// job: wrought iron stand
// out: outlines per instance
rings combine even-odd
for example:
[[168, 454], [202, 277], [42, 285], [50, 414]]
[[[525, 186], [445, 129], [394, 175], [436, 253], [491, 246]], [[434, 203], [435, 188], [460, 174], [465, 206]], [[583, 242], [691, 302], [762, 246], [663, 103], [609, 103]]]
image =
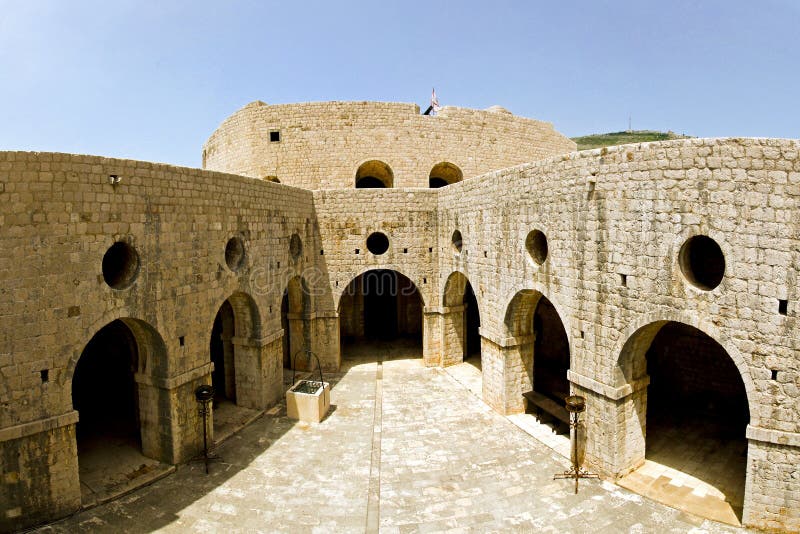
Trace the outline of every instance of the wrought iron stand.
[[572, 395], [565, 398], [565, 406], [570, 415], [570, 420], [569, 424], [571, 431], [571, 457], [572, 465], [569, 470], [559, 474], [554, 475], [554, 479], [565, 479], [574, 478], [575, 482], [575, 494], [578, 494], [578, 484], [580, 478], [600, 478], [597, 474], [591, 473], [581, 468], [578, 457], [578, 452], [577, 447], [578, 441], [579, 419], [580, 413], [585, 410], [585, 400], [583, 396]]
[[205, 473], [209, 474], [209, 462], [221, 459], [215, 455], [209, 455], [208, 448], [207, 428], [211, 405], [214, 395], [214, 390], [212, 386], [204, 384], [197, 387], [194, 392], [198, 405], [198, 411], [203, 423], [203, 456], [202, 460], [205, 466]]

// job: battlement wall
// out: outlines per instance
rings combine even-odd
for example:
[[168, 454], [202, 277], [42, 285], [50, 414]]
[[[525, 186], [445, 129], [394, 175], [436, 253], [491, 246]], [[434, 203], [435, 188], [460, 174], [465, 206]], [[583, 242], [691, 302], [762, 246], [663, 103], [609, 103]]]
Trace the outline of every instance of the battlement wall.
[[[465, 179], [494, 170], [575, 150], [575, 143], [555, 131], [550, 123], [519, 117], [499, 108], [484, 111], [444, 106], [437, 116], [422, 116], [415, 104], [371, 102], [335, 102], [269, 105], [257, 101], [249, 104], [228, 117], [203, 146], [203, 168], [260, 178], [276, 177], [280, 182], [309, 189], [353, 189], [358, 168], [365, 161], [378, 160], [388, 165], [393, 175], [393, 188], [428, 187], [429, 176], [435, 164], [447, 162], [460, 168]], [[278, 132], [280, 141], [270, 141], [270, 132]]]

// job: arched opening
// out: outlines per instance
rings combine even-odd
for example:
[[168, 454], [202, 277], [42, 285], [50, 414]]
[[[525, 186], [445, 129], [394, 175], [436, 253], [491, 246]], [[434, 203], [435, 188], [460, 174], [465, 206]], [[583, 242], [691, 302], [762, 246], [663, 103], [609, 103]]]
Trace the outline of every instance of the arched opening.
[[439, 188], [459, 182], [463, 180], [463, 173], [459, 167], [449, 162], [440, 162], [432, 167], [429, 177], [429, 188]]
[[[88, 505], [120, 492], [131, 485], [143, 471], [152, 471], [159, 462], [144, 455], [143, 440], [152, 440], [152, 436], [143, 436], [144, 430], [140, 416], [141, 410], [154, 409], [154, 406], [140, 406], [140, 391], [134, 375], [143, 371], [149, 355], [157, 356], [156, 352], [164, 352], [160, 337], [151, 327], [132, 319], [116, 319], [100, 329], [85, 346], [75, 367], [71, 387], [73, 408], [79, 412], [79, 421], [76, 427], [79, 472], [83, 505]], [[140, 342], [145, 346], [140, 351]], [[137, 331], [142, 334], [138, 340]]]
[[565, 398], [569, 395], [569, 383], [567, 374], [570, 364], [569, 342], [564, 326], [553, 305], [546, 297], [542, 296], [539, 300], [534, 313], [533, 322], [534, 341], [533, 374], [533, 390], [552, 399], [563, 407]]
[[481, 397], [483, 386], [480, 328], [480, 316], [477, 300], [471, 284], [463, 273], [456, 271], [449, 276], [445, 285], [443, 296], [442, 329], [442, 366], [455, 366], [447, 371], [475, 394]]
[[568, 432], [568, 414], [564, 406], [564, 398], [569, 395], [569, 383], [567, 375], [570, 365], [570, 355], [569, 340], [563, 322], [551, 301], [539, 292], [531, 290], [524, 290], [517, 293], [512, 300], [506, 313], [505, 322], [509, 334], [516, 339], [515, 351], [521, 359], [521, 365], [526, 371], [526, 376], [520, 376], [520, 382], [531, 389], [520, 393], [526, 400], [526, 412], [535, 414], [540, 422], [550, 424], [554, 431]]
[[244, 385], [252, 381], [252, 377], [248, 377], [248, 369], [258, 369], [258, 361], [260, 357], [259, 347], [254, 344], [252, 340], [259, 338], [258, 332], [260, 323], [255, 302], [245, 293], [235, 293], [220, 306], [213, 323], [209, 343], [210, 360], [213, 365], [211, 381], [215, 393], [213, 405], [213, 434], [218, 441], [229, 435], [242, 425], [252, 415], [253, 409], [261, 407], [260, 392]]
[[310, 326], [307, 314], [311, 307], [310, 302], [310, 293], [303, 278], [298, 275], [289, 281], [283, 295], [281, 310], [281, 320], [284, 331], [283, 342], [283, 368], [292, 369], [292, 359], [296, 357], [298, 366], [302, 368], [306, 359], [296, 354], [302, 350], [310, 347]]
[[396, 271], [379, 269], [365, 272], [352, 280], [343, 293], [339, 303], [340, 335], [343, 359], [348, 360], [367, 358], [373, 360], [379, 357], [383, 359], [421, 357], [422, 339], [422, 321], [423, 301], [417, 288], [411, 280]]
[[[649, 385], [635, 402], [641, 434], [633, 439], [634, 444], [644, 445], [645, 465], [623, 479], [623, 484], [655, 499], [704, 517], [735, 524], [741, 521], [745, 485], [747, 453], [746, 427], [749, 422], [749, 407], [746, 390], [740, 372], [724, 348], [715, 340], [695, 327], [675, 321], [659, 321], [639, 329], [625, 344], [619, 362], [624, 376], [632, 383], [649, 376]], [[656, 484], [660, 490], [653, 494]]]
[[390, 167], [386, 163], [376, 160], [371, 160], [360, 165], [357, 171], [355, 179], [355, 188], [393, 188], [393, 173]]

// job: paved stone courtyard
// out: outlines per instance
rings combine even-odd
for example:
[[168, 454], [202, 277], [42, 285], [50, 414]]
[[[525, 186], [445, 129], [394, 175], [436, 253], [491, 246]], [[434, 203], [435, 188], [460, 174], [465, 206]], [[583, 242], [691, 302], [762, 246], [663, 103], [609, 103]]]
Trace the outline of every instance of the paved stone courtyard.
[[351, 351], [339, 374], [331, 375], [333, 412], [318, 426], [287, 420], [284, 406], [273, 409], [222, 443], [215, 452], [223, 459], [211, 464], [211, 475], [205, 476], [201, 462], [181, 465], [174, 474], [119, 499], [85, 511], [39, 530], [45, 532], [436, 532], [536, 531], [542, 532], [733, 532], [737, 529], [691, 516], [651, 501], [609, 483], [595, 480], [582, 481], [579, 495], [574, 495], [571, 481], [552, 481], [552, 474], [567, 469], [567, 461], [489, 408], [445, 370], [423, 367], [421, 359], [408, 359], [408, 349], [369, 351]]

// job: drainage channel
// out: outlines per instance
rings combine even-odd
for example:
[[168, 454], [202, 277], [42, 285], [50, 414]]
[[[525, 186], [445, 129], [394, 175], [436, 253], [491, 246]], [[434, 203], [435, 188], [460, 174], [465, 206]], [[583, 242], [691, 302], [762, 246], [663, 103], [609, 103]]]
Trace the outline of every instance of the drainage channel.
[[372, 441], [372, 447], [366, 525], [366, 533], [378, 532], [380, 523], [380, 473], [381, 451], [382, 409], [382, 378], [383, 372], [381, 359], [377, 360], [376, 373], [375, 400]]

